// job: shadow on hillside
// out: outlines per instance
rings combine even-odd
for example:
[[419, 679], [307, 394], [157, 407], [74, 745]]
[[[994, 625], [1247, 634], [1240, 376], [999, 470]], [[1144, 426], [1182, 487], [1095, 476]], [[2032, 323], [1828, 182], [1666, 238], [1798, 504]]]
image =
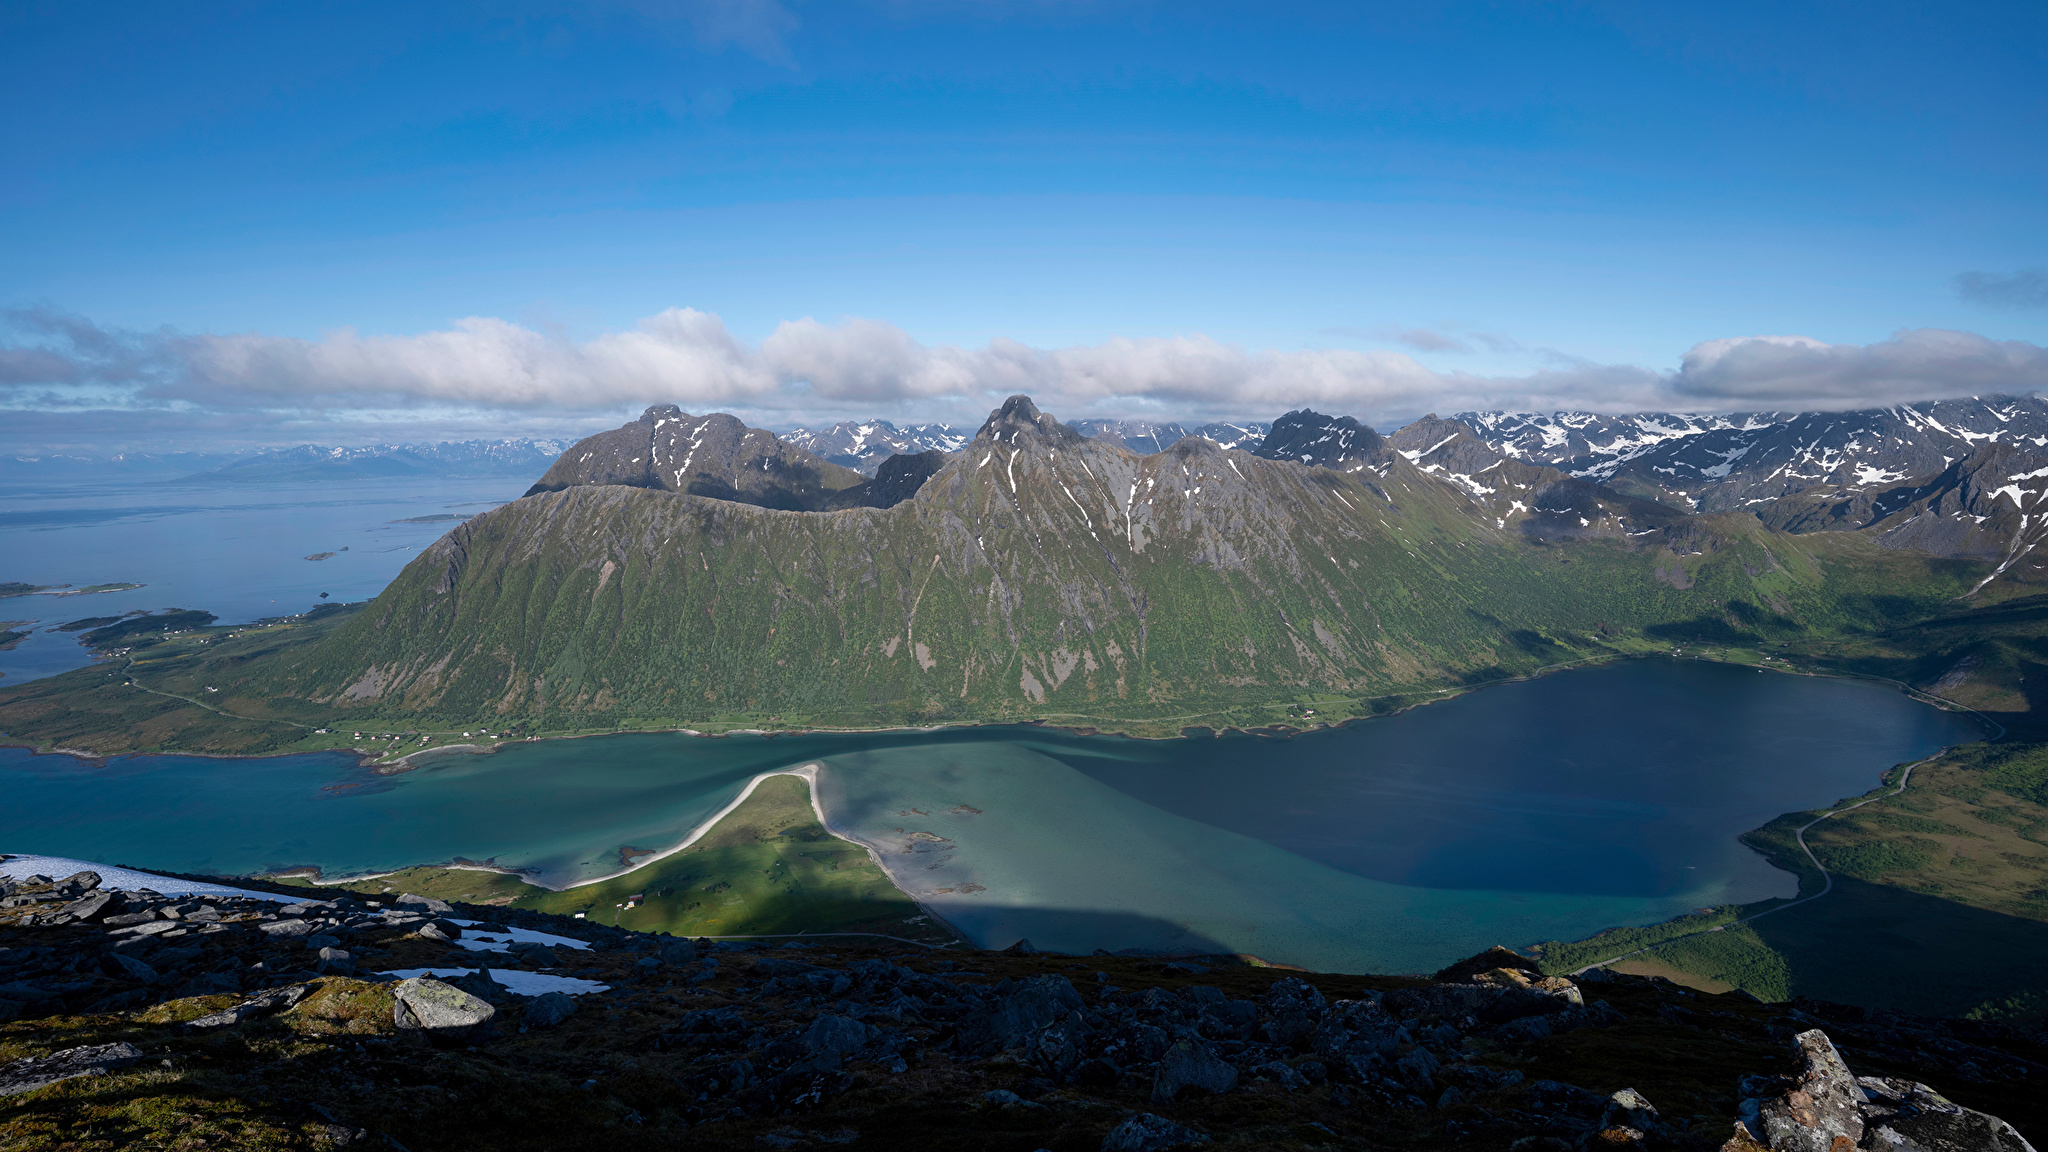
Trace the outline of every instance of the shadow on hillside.
[[1755, 921], [1751, 926], [1790, 966], [1793, 995], [1932, 1016], [1960, 1016], [1989, 1001], [2001, 1001], [2020, 993], [2048, 991], [2042, 960], [2048, 956], [2048, 924], [1982, 910], [1941, 899], [1837, 876], [1831, 894], [1798, 908]]

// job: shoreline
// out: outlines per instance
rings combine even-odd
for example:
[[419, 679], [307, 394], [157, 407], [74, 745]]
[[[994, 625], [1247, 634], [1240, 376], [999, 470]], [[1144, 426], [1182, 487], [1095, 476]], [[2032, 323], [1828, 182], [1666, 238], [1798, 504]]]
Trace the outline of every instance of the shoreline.
[[[1194, 739], [1200, 733], [1216, 738], [1234, 732], [1253, 736], [1286, 738], [1339, 729], [1358, 722], [1394, 717], [1412, 709], [1459, 698], [1482, 690], [1586, 668], [1611, 666], [1625, 660], [1689, 660], [1820, 678], [1867, 681], [1894, 689], [1918, 703], [1972, 716], [1985, 728], [1984, 740], [1998, 740], [2006, 734], [2004, 726], [1974, 709], [1890, 678], [1852, 673], [1825, 673], [1699, 654], [1666, 651], [1651, 653], [1617, 653], [1596, 659], [1559, 664], [1481, 684], [1438, 689], [1395, 710], [1299, 729], [1282, 725], [1255, 728], [1191, 726], [1177, 736], [1135, 737], [1041, 718], [1028, 721], [973, 722], [860, 729], [735, 729], [713, 734], [687, 728], [605, 731], [442, 746], [419, 750], [382, 765], [351, 749], [326, 750], [353, 756], [357, 766], [376, 776], [397, 775], [423, 766], [434, 754], [486, 755], [516, 744], [617, 735], [683, 735], [714, 739], [728, 736], [929, 734], [962, 728], [1046, 729], [1080, 736], [1107, 735], [1153, 740]], [[418, 868], [496, 872], [550, 892], [564, 892], [615, 880], [688, 850], [749, 799], [764, 780], [791, 775], [805, 782], [814, 816], [831, 837], [860, 847], [902, 896], [956, 938], [971, 943], [971, 938], [906, 886], [905, 878], [895, 873], [880, 846], [838, 825], [825, 809], [821, 793], [823, 762], [814, 759], [752, 775], [728, 802], [688, 828], [681, 838], [665, 848], [634, 856], [632, 862], [589, 877], [553, 884], [529, 869], [464, 861], [418, 863], [329, 877], [322, 873], [312, 879], [321, 883], [350, 883], [371, 880]], [[32, 755], [66, 755], [104, 766], [113, 756], [93, 757], [67, 749], [29, 750]], [[1589, 940], [1617, 927], [1641, 927], [1685, 918], [1683, 913], [1642, 924], [1611, 925], [1585, 935]], [[171, 753], [219, 759], [273, 759], [278, 755], [308, 755], [317, 753], [287, 753], [258, 756]], [[1744, 905], [1784, 901], [1785, 896], [1743, 901]], [[251, 878], [276, 878], [277, 872], [248, 873]], [[308, 872], [318, 865], [303, 865], [288, 871]], [[1783, 867], [1765, 853], [1766, 862], [1787, 872]], [[1791, 902], [1804, 902], [1795, 892]]]
[[1215, 739], [1232, 734], [1289, 739], [1389, 718], [1489, 689], [1569, 672], [1646, 659], [1696, 660], [1788, 675], [1860, 681], [1888, 685], [1909, 698], [1934, 708], [1971, 714], [1997, 733], [1987, 740], [2003, 739], [2009, 730], [1980, 711], [1891, 678], [1854, 672], [1822, 672], [1670, 652], [1616, 654], [1554, 665], [1482, 683], [1350, 699], [1356, 701], [1424, 696], [1386, 712], [1316, 723], [1302, 729], [1286, 724], [1251, 726], [1190, 724], [1174, 735], [1148, 736], [1090, 724], [1062, 723], [1047, 717], [1000, 720], [973, 720], [927, 725], [888, 725], [869, 728], [806, 727], [773, 729], [739, 728], [714, 733], [683, 726], [566, 733], [490, 742], [440, 745], [408, 753], [391, 760], [350, 747], [247, 755], [193, 751], [100, 753], [56, 747], [45, 749], [11, 740], [0, 732], [0, 749], [18, 748], [36, 755], [63, 755], [101, 769], [114, 758], [132, 756], [181, 756], [226, 760], [260, 760], [331, 753], [355, 758], [356, 766], [379, 776], [395, 776], [424, 767], [415, 760], [437, 754], [490, 755], [521, 744], [639, 735], [679, 735], [702, 739], [724, 739], [737, 736], [775, 737], [817, 735], [929, 734], [954, 729], [999, 727], [1042, 728], [1083, 737], [1104, 736], [1131, 740], [1162, 741], [1197, 739], [1196, 732]]

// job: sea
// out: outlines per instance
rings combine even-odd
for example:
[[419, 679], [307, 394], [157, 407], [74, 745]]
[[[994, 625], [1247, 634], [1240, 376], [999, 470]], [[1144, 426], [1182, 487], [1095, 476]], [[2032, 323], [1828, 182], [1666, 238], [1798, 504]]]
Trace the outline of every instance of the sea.
[[[134, 755], [100, 763], [0, 748], [0, 852], [45, 853], [162, 870], [230, 876], [309, 865], [337, 877], [461, 859], [512, 867], [556, 888], [618, 873], [623, 853], [676, 845], [761, 773], [817, 763], [821, 803], [835, 831], [869, 845], [901, 886], [982, 946], [1243, 953], [1325, 971], [1422, 972], [1495, 943], [1518, 946], [1666, 919], [1695, 908], [1795, 894], [1795, 879], [1737, 840], [1782, 813], [1826, 806], [1874, 787], [1887, 768], [1984, 735], [1977, 720], [1921, 704], [1883, 685], [1654, 657], [1487, 688], [1406, 713], [1298, 735], [1234, 733], [1149, 741], [1018, 725], [865, 733], [696, 736], [676, 732], [523, 742], [486, 754], [444, 753], [401, 775], [375, 775], [339, 753], [248, 759]], [[203, 608], [232, 623], [374, 594], [451, 523], [420, 518], [476, 512], [517, 495], [517, 482], [444, 480], [265, 489], [71, 493], [0, 510], [1, 579], [46, 583], [144, 582], [135, 593], [0, 600], [0, 618], [38, 617], [34, 637], [0, 664], [11, 682], [85, 662], [72, 634], [45, 630], [73, 617], [161, 607]]]

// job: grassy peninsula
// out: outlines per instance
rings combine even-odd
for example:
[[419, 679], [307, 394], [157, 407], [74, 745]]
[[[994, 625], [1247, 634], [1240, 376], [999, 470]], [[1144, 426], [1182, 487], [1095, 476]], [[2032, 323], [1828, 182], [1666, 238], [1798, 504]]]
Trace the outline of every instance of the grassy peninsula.
[[[687, 847], [611, 878], [558, 891], [533, 885], [513, 874], [472, 867], [429, 866], [332, 886], [372, 895], [411, 892], [441, 899], [587, 917], [594, 922], [641, 932], [694, 937], [751, 937], [832, 933], [873, 933], [937, 946], [961, 942], [959, 936], [898, 889], [862, 846], [834, 836], [817, 821], [806, 780], [781, 773], [762, 779], [747, 797]], [[284, 882], [313, 887], [311, 878], [282, 878]]]

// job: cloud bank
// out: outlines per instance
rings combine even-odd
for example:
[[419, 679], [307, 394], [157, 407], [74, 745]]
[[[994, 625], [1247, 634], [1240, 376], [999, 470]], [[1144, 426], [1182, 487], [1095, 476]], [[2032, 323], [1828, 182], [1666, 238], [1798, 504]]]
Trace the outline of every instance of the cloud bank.
[[0, 317], [11, 336], [0, 343], [0, 404], [47, 427], [89, 427], [94, 413], [116, 424], [197, 425], [424, 420], [465, 426], [583, 427], [646, 404], [672, 402], [697, 411], [728, 409], [781, 425], [892, 413], [971, 420], [1004, 395], [1025, 391], [1062, 417], [1125, 414], [1260, 418], [1305, 405], [1378, 423], [1467, 408], [1709, 411], [1852, 408], [1939, 397], [2048, 389], [2048, 348], [1957, 331], [1919, 328], [1868, 345], [1832, 344], [1799, 335], [1712, 339], [1692, 347], [1670, 370], [1594, 363], [1555, 356], [1544, 370], [1509, 377], [1442, 371], [1397, 350], [1259, 350], [1196, 335], [1113, 339], [1100, 344], [1046, 349], [999, 338], [977, 348], [921, 343], [894, 325], [861, 318], [828, 325], [808, 318], [783, 322], [757, 344], [741, 340], [713, 313], [673, 307], [625, 329], [578, 342], [495, 318], [471, 317], [438, 331], [394, 337], [340, 329], [317, 339], [104, 329], [81, 317], [48, 309], [17, 310]]

